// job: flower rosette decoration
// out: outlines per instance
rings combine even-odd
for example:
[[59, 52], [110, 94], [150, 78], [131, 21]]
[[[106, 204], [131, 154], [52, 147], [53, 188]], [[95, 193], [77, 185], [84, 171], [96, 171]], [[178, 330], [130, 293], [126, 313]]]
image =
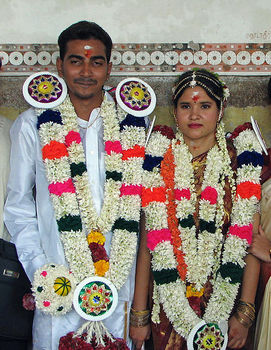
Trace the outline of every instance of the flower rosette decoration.
[[145, 116], [151, 114], [155, 107], [156, 103], [156, 96], [151, 86], [142, 80], [138, 78], [133, 77], [122, 80], [118, 85], [116, 89], [116, 98], [118, 103], [122, 109], [131, 114], [135, 116], [140, 117]]
[[74, 298], [73, 302], [75, 309], [79, 315], [83, 318], [87, 320], [94, 321], [100, 321], [110, 316], [114, 311], [117, 305], [118, 301], [118, 295], [117, 290], [113, 284], [108, 280], [106, 278], [94, 276], [95, 277], [90, 277], [82, 281], [76, 288], [73, 299]]
[[71, 310], [73, 301], [73, 293], [75, 289], [76, 284], [74, 278], [72, 274], [66, 267], [61, 265], [47, 264], [42, 267], [35, 272], [34, 277], [34, 281], [32, 285], [32, 289], [35, 299], [36, 307], [46, 313], [57, 316], [62, 315], [66, 313]]
[[[199, 202], [199, 233], [197, 234], [193, 215], [195, 211], [196, 195], [192, 157], [180, 133], [171, 141], [159, 131], [153, 133], [147, 146], [144, 167], [142, 202], [146, 216], [147, 244], [152, 254], [152, 271], [154, 278], [154, 284], [152, 320], [159, 324], [160, 302], [164, 311], [178, 333], [187, 339], [190, 332], [201, 321], [218, 324], [222, 320], [228, 320], [240, 285], [247, 248], [251, 241], [253, 217], [256, 212], [260, 196], [260, 178], [262, 162], [261, 147], [253, 131], [246, 127], [237, 134], [233, 141], [237, 154], [238, 166], [235, 177], [233, 172], [225, 138], [224, 125], [220, 121], [216, 134], [217, 144], [208, 152]], [[231, 216], [231, 224], [225, 242], [221, 231], [224, 213], [225, 178], [228, 181], [231, 189], [233, 205]], [[213, 291], [202, 319], [198, 316], [196, 299], [202, 295], [204, 286], [210, 276]]]
[[214, 350], [216, 349], [225, 350], [227, 346], [228, 341], [227, 330], [227, 326], [226, 322], [221, 322], [219, 325], [215, 323], [206, 323], [202, 321], [195, 326], [189, 335], [187, 343], [188, 350]]
[[67, 89], [65, 81], [57, 75], [53, 73], [45, 72], [39, 72], [33, 74], [27, 78], [23, 86], [23, 94], [25, 99], [28, 103], [34, 107], [39, 108], [53, 108], [57, 106], [62, 103], [65, 99], [67, 94]]

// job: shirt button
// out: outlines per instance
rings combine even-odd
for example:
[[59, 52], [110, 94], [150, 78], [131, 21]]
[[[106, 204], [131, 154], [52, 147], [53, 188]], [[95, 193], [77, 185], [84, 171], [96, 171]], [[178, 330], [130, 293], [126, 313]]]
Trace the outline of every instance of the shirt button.
[[92, 151], [91, 149], [90, 154], [93, 155], [94, 153], [93, 149]]

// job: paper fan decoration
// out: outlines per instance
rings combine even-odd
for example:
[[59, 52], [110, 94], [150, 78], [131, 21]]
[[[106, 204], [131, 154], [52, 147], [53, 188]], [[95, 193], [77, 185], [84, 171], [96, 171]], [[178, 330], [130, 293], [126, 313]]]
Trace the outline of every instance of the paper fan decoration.
[[260, 129], [256, 120], [251, 116], [251, 123], [254, 131], [260, 144], [262, 148], [262, 149], [267, 156], [268, 154], [268, 153], [267, 149], [266, 144], [262, 136]]
[[126, 112], [134, 116], [139, 117], [143, 117], [151, 114], [156, 106], [156, 96], [152, 88], [147, 83], [142, 80], [138, 78], [133, 77], [122, 80], [118, 85], [116, 89], [116, 99], [121, 108]]
[[40, 73], [35, 73], [27, 78], [23, 86], [23, 95], [26, 101], [32, 106], [36, 108], [53, 108], [57, 106], [63, 102], [66, 97], [67, 93], [67, 89], [65, 81], [59, 77], [55, 74], [48, 72], [38, 72]]

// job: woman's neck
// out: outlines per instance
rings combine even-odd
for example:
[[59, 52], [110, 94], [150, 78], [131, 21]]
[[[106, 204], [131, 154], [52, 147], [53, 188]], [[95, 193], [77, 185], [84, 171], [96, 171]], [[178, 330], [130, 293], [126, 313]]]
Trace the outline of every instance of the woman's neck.
[[188, 139], [184, 136], [184, 140], [189, 150], [193, 157], [193, 158], [208, 151], [215, 145], [216, 141], [215, 137], [212, 135], [213, 136], [209, 138], [204, 140], [204, 141], [201, 139], [194, 140]]

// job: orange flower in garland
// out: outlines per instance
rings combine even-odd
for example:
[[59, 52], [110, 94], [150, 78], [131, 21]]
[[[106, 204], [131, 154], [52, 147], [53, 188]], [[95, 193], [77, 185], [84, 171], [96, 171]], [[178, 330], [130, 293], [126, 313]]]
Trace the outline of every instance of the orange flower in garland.
[[165, 202], [166, 200], [166, 192], [164, 188], [163, 187], [151, 188], [144, 188], [143, 186], [142, 191], [142, 207], [146, 207], [150, 202]]
[[168, 197], [167, 211], [168, 217], [168, 225], [171, 232], [174, 253], [176, 257], [177, 261], [177, 269], [182, 280], [185, 280], [187, 271], [187, 267], [184, 260], [184, 256], [183, 252], [179, 248], [183, 245], [180, 236], [180, 232], [178, 228], [178, 220], [176, 214], [175, 192], [174, 187], [174, 175], [175, 169], [174, 158], [171, 145], [164, 157], [164, 159], [161, 164], [161, 174], [163, 177], [165, 184]]
[[58, 142], [54, 140], [47, 144], [42, 148], [42, 157], [44, 160], [47, 159], [57, 159], [61, 158], [65, 156], [68, 156], [68, 152], [66, 147], [64, 143]]
[[261, 186], [262, 185], [253, 183], [253, 182], [246, 181], [241, 183], [237, 186], [237, 190], [236, 194], [238, 197], [238, 195], [242, 198], [248, 198], [248, 199], [254, 196], [259, 200], [261, 199]]
[[95, 274], [99, 276], [103, 277], [108, 270], [109, 268], [109, 262], [104, 260], [100, 260], [95, 263], [94, 264], [95, 270]]
[[92, 254], [92, 258], [94, 263], [95, 271], [96, 275], [103, 277], [108, 270], [109, 268], [109, 260], [106, 251], [104, 247], [105, 240], [106, 240], [104, 236], [101, 232], [92, 230], [88, 235], [87, 237], [87, 241]]
[[105, 238], [103, 234], [98, 231], [92, 231], [88, 234], [87, 239], [88, 244], [93, 243], [97, 243], [101, 245], [103, 245], [105, 242]]

